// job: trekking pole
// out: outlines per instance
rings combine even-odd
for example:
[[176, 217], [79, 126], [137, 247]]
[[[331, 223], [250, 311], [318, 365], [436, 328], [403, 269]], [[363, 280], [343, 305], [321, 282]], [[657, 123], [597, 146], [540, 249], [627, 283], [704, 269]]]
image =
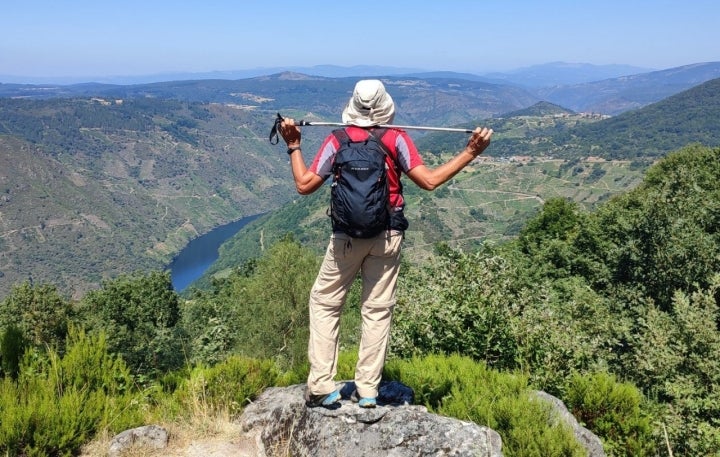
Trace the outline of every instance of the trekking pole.
[[[375, 126], [382, 128], [394, 128], [408, 130], [420, 130], [446, 132], [472, 133], [475, 131], [471, 129], [455, 128], [419, 126], [396, 125], [390, 124], [383, 124]], [[295, 126], [331, 126], [344, 127], [350, 125], [348, 124], [331, 122], [320, 122], [300, 120], [295, 120]], [[270, 133], [270, 140], [271, 144], [277, 144], [278, 140], [279, 140], [277, 131], [281, 122], [283, 121], [283, 117], [278, 113], [273, 127]]]
[[[381, 124], [376, 127], [387, 128], [407, 129], [414, 130], [422, 130], [447, 132], [473, 133], [473, 130], [468, 129], [456, 128], [420, 126], [396, 125], [392, 124]], [[319, 122], [300, 120], [294, 125], [303, 126], [347, 126], [349, 124], [329, 122]]]

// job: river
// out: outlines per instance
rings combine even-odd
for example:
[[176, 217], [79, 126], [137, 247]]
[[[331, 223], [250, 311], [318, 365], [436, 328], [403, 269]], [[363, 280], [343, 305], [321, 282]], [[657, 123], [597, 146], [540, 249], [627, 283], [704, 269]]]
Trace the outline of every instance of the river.
[[218, 249], [222, 244], [237, 233], [243, 227], [261, 215], [252, 215], [215, 228], [209, 232], [190, 241], [173, 260], [169, 266], [173, 287], [179, 293], [200, 277], [219, 257]]

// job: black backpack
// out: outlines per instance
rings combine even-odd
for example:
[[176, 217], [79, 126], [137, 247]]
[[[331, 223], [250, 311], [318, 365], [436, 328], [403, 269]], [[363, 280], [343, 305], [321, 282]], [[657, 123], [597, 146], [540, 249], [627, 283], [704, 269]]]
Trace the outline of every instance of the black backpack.
[[390, 227], [389, 195], [386, 156], [392, 157], [381, 141], [382, 136], [386, 133], [387, 129], [376, 129], [375, 133], [368, 131], [368, 138], [360, 141], [352, 141], [344, 129], [338, 129], [332, 132], [340, 144], [333, 166], [333, 182], [331, 188], [331, 201], [329, 213], [332, 220], [333, 231], [340, 231], [356, 238], [372, 238]]

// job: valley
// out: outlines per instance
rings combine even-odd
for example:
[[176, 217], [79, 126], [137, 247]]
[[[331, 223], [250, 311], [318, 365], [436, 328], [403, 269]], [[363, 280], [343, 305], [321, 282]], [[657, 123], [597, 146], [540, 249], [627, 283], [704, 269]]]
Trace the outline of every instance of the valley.
[[[299, 199], [288, 176], [288, 163], [281, 147], [269, 144], [267, 136], [276, 111], [300, 119], [335, 120], [356, 78], [329, 78], [290, 73], [279, 74], [233, 81], [181, 81], [130, 86], [84, 85], [48, 88], [0, 85], [0, 297], [21, 281], [51, 283], [73, 298], [124, 272], [165, 269], [186, 243], [215, 227], [255, 214], [270, 212], [247, 226], [226, 248], [208, 274], [216, 274], [260, 253], [257, 248], [289, 233], [321, 250], [327, 229], [326, 195]], [[600, 113], [578, 113], [557, 104], [541, 101], [530, 89], [443, 76], [439, 77], [384, 77], [398, 104], [397, 124], [473, 127], [478, 124], [490, 126], [497, 132], [484, 158], [446, 187], [428, 195], [407, 186], [408, 216], [413, 224], [407, 235], [408, 254], [420, 260], [440, 241], [464, 248], [511, 239], [547, 199], [560, 195], [588, 208], [636, 185], [643, 170], [666, 153], [697, 140], [711, 147], [719, 143], [717, 81], [711, 81], [634, 111], [610, 117]], [[466, 135], [410, 132], [429, 165], [464, 147]], [[329, 129], [306, 127], [302, 139], [308, 151], [315, 150]], [[694, 68], [687, 78], [713, 74], [715, 66]], [[655, 88], [662, 73], [641, 80]]]

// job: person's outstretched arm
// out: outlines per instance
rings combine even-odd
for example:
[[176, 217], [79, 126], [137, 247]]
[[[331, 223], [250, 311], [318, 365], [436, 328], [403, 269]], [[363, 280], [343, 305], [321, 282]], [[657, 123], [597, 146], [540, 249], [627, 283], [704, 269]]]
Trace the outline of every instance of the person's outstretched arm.
[[447, 162], [433, 169], [423, 165], [418, 165], [407, 172], [407, 176], [417, 185], [423, 189], [432, 191], [453, 177], [486, 149], [490, 143], [493, 130], [485, 127], [481, 128], [479, 127], [475, 129], [466, 146], [461, 152]]
[[308, 170], [306, 165], [300, 148], [301, 144], [301, 131], [294, 123], [294, 119], [289, 118], [285, 118], [280, 126], [280, 132], [289, 149], [296, 149], [289, 153], [290, 157], [292, 172], [298, 194], [308, 195], [320, 188], [323, 183], [322, 177]]

